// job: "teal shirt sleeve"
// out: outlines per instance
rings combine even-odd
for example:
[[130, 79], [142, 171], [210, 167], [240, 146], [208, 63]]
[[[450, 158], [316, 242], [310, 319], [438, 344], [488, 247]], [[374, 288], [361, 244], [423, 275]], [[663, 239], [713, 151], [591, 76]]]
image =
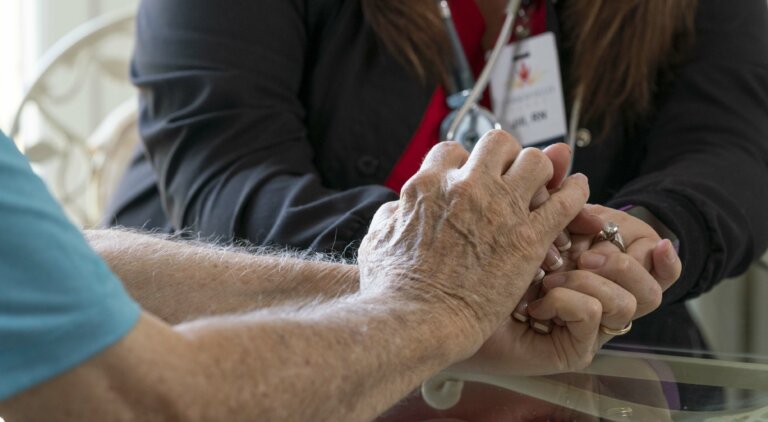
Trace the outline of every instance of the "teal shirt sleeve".
[[43, 183], [32, 171], [25, 158], [8, 138], [0, 132], [0, 401], [49, 379], [82, 363], [124, 337], [137, 323], [140, 312], [139, 306], [127, 295], [121, 283], [96, 253], [91, 249], [78, 229], [70, 223]]

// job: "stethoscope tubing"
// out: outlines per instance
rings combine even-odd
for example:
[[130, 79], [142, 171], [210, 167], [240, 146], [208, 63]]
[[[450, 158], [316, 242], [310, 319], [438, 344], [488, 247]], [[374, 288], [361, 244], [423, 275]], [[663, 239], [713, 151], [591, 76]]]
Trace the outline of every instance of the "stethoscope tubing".
[[[490, 81], [491, 73], [499, 59], [500, 54], [510, 37], [513, 26], [521, 4], [521, 0], [509, 0], [506, 10], [506, 16], [502, 28], [484, 68], [461, 107], [456, 112], [447, 132], [446, 141], [456, 140], [456, 133], [462, 121], [472, 109], [476, 107], [481, 97], [485, 91]], [[582, 100], [581, 88], [578, 88], [571, 110], [571, 116], [568, 127], [568, 133], [566, 137], [566, 142], [571, 150], [571, 160], [566, 174], [570, 175], [573, 169], [576, 147], [576, 138], [581, 114]], [[447, 0], [440, 0], [440, 6], [445, 14], [448, 7]]]
[[446, 140], [455, 140], [456, 132], [461, 122], [471, 109], [477, 105], [489, 82], [492, 71], [498, 61], [501, 51], [506, 44], [510, 37], [513, 25], [522, 0], [510, 0], [507, 6], [506, 13], [506, 17], [499, 36], [489, 57], [487, 62], [469, 94], [463, 104], [458, 110], [447, 132]]

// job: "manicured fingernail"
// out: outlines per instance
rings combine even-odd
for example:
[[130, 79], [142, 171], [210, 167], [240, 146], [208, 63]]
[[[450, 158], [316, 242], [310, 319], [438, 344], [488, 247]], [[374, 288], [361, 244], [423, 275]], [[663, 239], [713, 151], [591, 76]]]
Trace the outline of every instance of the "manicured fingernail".
[[549, 290], [562, 286], [566, 283], [566, 276], [561, 273], [553, 274], [548, 276], [544, 279], [543, 284]]
[[555, 245], [560, 252], [564, 252], [569, 250], [571, 248], [572, 244], [568, 231], [563, 230], [557, 237], [554, 242]]
[[581, 255], [580, 260], [582, 267], [589, 269], [597, 269], [603, 266], [606, 260], [606, 256], [598, 253], [588, 251]]
[[529, 321], [528, 312], [528, 307], [529, 305], [528, 300], [528, 296], [529, 292], [527, 291], [516, 307], [511, 316], [516, 320], [525, 323]]
[[533, 329], [533, 330], [541, 334], [549, 334], [551, 331], [551, 325], [548, 324], [543, 322], [538, 321], [534, 321], [530, 324]]
[[520, 322], [524, 323], [528, 322], [529, 318], [526, 316], [516, 311], [512, 313], [512, 317], [516, 320]]
[[539, 282], [543, 280], [546, 274], [544, 270], [542, 268], [538, 268], [537, 272], [534, 278], [534, 282]]
[[558, 250], [552, 245], [546, 255], [545, 262], [546, 265], [550, 271], [555, 271], [562, 267], [564, 263], [560, 254]]

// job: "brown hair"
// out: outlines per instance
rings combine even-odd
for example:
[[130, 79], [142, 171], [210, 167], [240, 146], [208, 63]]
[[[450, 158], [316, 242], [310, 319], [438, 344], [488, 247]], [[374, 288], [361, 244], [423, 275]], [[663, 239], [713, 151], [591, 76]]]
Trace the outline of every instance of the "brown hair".
[[[618, 118], [631, 122], [637, 121], [650, 111], [654, 92], [660, 77], [666, 75], [682, 57], [691, 43], [697, 0], [571, 0], [565, 3], [562, 17], [565, 43], [571, 54], [569, 66], [571, 93], [580, 87], [583, 93], [585, 122], [600, 121], [607, 125]], [[393, 52], [424, 80], [445, 80], [450, 52], [444, 28], [434, 0], [361, 0], [364, 14], [385, 48]]]

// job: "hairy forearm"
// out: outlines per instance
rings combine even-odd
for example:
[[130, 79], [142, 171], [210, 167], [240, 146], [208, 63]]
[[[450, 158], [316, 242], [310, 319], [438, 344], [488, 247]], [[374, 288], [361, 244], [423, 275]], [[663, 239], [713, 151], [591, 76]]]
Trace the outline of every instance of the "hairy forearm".
[[197, 319], [193, 322], [177, 326], [176, 330], [190, 338], [194, 349], [201, 353], [194, 366], [204, 384], [186, 386], [179, 394], [190, 401], [172, 407], [188, 409], [196, 420], [222, 418], [220, 403], [236, 404], [232, 418], [275, 420], [369, 420], [404, 396], [424, 379], [460, 358], [467, 357], [466, 350], [444, 345], [444, 333], [452, 332], [456, 324], [421, 307], [353, 294], [358, 288], [358, 272], [355, 266], [296, 257], [246, 253], [241, 250], [175, 241], [124, 231], [89, 231], [85, 236], [126, 285], [127, 289], [145, 309], [172, 324]]
[[[261, 420], [364, 421], [370, 420], [394, 404], [425, 379], [459, 359], [467, 358], [475, 349], [473, 336], [467, 336], [459, 320], [439, 310], [400, 302], [385, 297], [363, 297], [354, 295], [334, 302], [311, 307], [298, 312], [287, 310], [271, 310], [250, 315], [197, 322], [177, 328], [206, 349], [216, 364], [202, 368], [205, 380], [217, 380], [216, 387], [207, 400], [213, 403], [235, 400], [258, 411], [254, 416]], [[222, 416], [206, 406], [201, 406], [200, 420], [209, 420]], [[239, 345], [235, 350], [225, 345]]]
[[0, 404], [0, 411], [11, 420], [191, 420], [368, 421], [391, 406], [425, 379], [447, 366], [472, 354], [479, 346], [477, 335], [443, 306], [409, 303], [389, 297], [354, 295], [300, 308], [273, 308], [241, 315], [210, 317], [173, 328], [145, 314], [135, 329], [119, 343], [85, 364], [47, 383]]
[[284, 304], [326, 300], [358, 291], [358, 274], [356, 266], [318, 260], [317, 255], [290, 256], [285, 254], [250, 253], [243, 249], [217, 247], [200, 243], [180, 242], [121, 230], [94, 230], [84, 232], [90, 244], [107, 262], [115, 273], [120, 277], [129, 293], [148, 311], [172, 324], [204, 316], [238, 313]]

